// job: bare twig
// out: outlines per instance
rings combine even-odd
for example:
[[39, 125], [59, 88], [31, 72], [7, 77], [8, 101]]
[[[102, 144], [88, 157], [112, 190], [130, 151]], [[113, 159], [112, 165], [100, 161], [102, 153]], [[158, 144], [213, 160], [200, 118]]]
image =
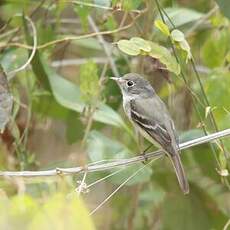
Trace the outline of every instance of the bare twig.
[[[13, 78], [17, 72], [24, 70], [30, 63], [32, 60], [35, 54], [37, 46], [37, 33], [36, 28], [32, 20], [27, 16], [25, 16], [25, 18], [30, 24], [32, 29], [33, 35], [33, 46], [32, 51], [29, 58], [28, 59], [22, 66], [14, 70], [7, 73], [9, 77], [8, 76], [9, 80]], [[21, 15], [16, 15], [19, 16], [23, 16]]]
[[[85, 168], [87, 168], [87, 172], [92, 172], [105, 171], [110, 170], [114, 168], [128, 165], [144, 161], [147, 157], [147, 159], [156, 158], [164, 156], [164, 152], [161, 150], [153, 152], [151, 152], [146, 154], [145, 156], [141, 155], [127, 159], [119, 159], [107, 162], [108, 163], [102, 163], [91, 165], [90, 164], [86, 166], [82, 167], [62, 168], [58, 168], [49, 170], [39, 171], [0, 171], [0, 176], [3, 177], [34, 177], [51, 176], [55, 176], [60, 175], [60, 173], [63, 175], [67, 175], [85, 172]], [[230, 129], [225, 129], [225, 130], [218, 132], [189, 141], [183, 143], [179, 145], [180, 150], [187, 149], [191, 147], [210, 142], [219, 138], [222, 138], [230, 135]]]
[[108, 60], [113, 73], [115, 77], [120, 77], [120, 75], [118, 71], [114, 61], [111, 55], [111, 52], [102, 35], [99, 34], [100, 31], [99, 30], [97, 26], [91, 16], [88, 16], [88, 20], [90, 25], [94, 31], [95, 32], [97, 33], [97, 37], [99, 42], [103, 48], [107, 57], [108, 57]]
[[[114, 29], [115, 30], [110, 30], [102, 31], [98, 33], [92, 33], [76, 36], [72, 36], [72, 35], [45, 43], [41, 45], [37, 46], [37, 49], [41, 49], [46, 48], [52, 45], [56, 45], [56, 44], [64, 42], [73, 40], [77, 40], [84, 39], [97, 36], [98, 34], [102, 35], [106, 35], [120, 32], [128, 29], [134, 25], [136, 20], [147, 10], [145, 9], [140, 11], [140, 14], [137, 15], [131, 23], [120, 28]], [[12, 43], [0, 43], [0, 48], [5, 47], [9, 47], [11, 46], [24, 48], [29, 49], [33, 49], [33, 47], [26, 44], [18, 43], [10, 42]]]
[[223, 230], [227, 230], [230, 225], [230, 218], [225, 225], [223, 229]]
[[131, 175], [120, 184], [114, 191], [99, 204], [95, 209], [90, 212], [90, 215], [92, 215], [107, 202], [115, 193], [119, 190], [129, 181], [133, 178], [148, 165], [152, 163], [154, 160], [153, 158], [149, 163], [145, 165], [140, 168], [134, 173]]
[[83, 178], [80, 183], [80, 184], [76, 190], [77, 190], [77, 193], [79, 197], [84, 188], [86, 184], [85, 182], [87, 174], [87, 168], [84, 173]]
[[108, 174], [108, 175], [97, 180], [88, 185], [87, 186], [88, 189], [93, 186], [111, 177], [125, 170], [127, 168], [122, 168], [118, 169], [118, 170], [113, 172], [113, 173]]
[[0, 39], [2, 39], [8, 36], [17, 32], [18, 30], [18, 28], [13, 28], [15, 29], [12, 29], [4, 33], [1, 33], [0, 35]]
[[[69, 2], [73, 2], [72, 3], [84, 6], [92, 7], [106, 10], [113, 10], [120, 11], [124, 11], [124, 9], [119, 8], [115, 8], [107, 6], [96, 4], [95, 4], [88, 2], [80, 1], [76, 0], [72, 0]], [[130, 11], [132, 12], [139, 13], [142, 11], [134, 9], [132, 10]]]
[[[76, 59], [72, 59], [56, 60], [51, 63], [52, 68], [53, 67], [56, 68], [60, 66], [72, 66], [81, 65], [87, 63], [89, 60], [86, 58], [78, 58]], [[107, 58], [105, 57], [94, 57], [89, 59], [98, 64], [105, 64], [107, 62]]]

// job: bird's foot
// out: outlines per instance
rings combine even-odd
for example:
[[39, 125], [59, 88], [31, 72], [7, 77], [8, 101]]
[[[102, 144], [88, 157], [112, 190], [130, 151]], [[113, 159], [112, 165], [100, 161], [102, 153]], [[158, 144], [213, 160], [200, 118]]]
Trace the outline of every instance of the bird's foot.
[[147, 164], [148, 160], [148, 158], [146, 154], [146, 153], [152, 146], [152, 144], [150, 145], [139, 155], [143, 156], [144, 160], [143, 161], [144, 164]]
[[142, 162], [143, 164], [147, 164], [148, 162], [148, 158], [145, 152], [142, 152], [140, 155], [144, 158]]

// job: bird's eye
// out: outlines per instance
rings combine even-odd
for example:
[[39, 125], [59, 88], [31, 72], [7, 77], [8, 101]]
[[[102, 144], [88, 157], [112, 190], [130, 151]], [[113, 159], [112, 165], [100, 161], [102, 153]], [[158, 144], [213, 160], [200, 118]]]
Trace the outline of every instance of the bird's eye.
[[130, 80], [128, 81], [126, 82], [128, 83], [126, 83], [128, 87], [132, 87], [134, 84], [134, 82]]

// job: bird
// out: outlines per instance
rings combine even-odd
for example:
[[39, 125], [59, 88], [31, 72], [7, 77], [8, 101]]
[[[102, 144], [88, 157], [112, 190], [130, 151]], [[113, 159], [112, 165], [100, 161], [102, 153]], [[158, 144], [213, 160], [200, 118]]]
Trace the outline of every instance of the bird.
[[189, 186], [182, 163], [180, 158], [178, 144], [179, 146], [179, 138], [178, 138], [174, 123], [164, 103], [157, 94], [149, 82], [140, 75], [136, 73], [128, 73], [121, 77], [111, 77], [112, 80], [115, 80], [121, 90], [123, 101], [123, 107], [125, 112], [129, 119], [139, 132], [143, 136], [153, 144], [159, 147], [164, 151], [171, 161], [175, 171], [180, 187], [184, 194], [189, 194]]

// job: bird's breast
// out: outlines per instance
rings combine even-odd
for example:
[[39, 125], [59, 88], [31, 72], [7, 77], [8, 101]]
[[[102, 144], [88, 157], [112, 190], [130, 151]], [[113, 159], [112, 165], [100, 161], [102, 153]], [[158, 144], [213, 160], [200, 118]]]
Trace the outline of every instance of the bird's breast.
[[132, 98], [128, 96], [124, 96], [126, 97], [123, 97], [123, 107], [126, 114], [131, 121], [131, 105], [130, 105]]

